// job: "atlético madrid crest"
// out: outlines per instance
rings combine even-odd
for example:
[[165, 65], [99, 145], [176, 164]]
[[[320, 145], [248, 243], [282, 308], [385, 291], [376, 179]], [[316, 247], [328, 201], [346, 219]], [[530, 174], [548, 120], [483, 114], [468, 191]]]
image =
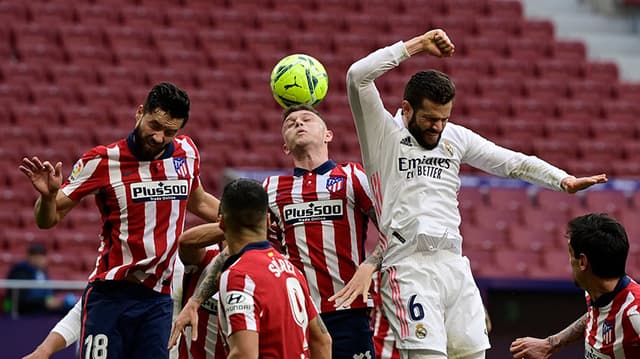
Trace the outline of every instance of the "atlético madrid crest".
[[187, 178], [189, 173], [187, 164], [185, 158], [173, 158], [173, 162], [175, 170], [179, 177], [180, 178]]
[[326, 186], [327, 190], [331, 192], [337, 192], [343, 189], [344, 188], [345, 178], [343, 177], [331, 177], [327, 179]]

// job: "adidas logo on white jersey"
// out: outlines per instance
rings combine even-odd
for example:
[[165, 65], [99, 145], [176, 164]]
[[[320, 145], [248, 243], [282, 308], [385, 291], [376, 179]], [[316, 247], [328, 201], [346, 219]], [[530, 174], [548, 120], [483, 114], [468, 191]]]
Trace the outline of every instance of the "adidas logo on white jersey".
[[412, 147], [413, 145], [411, 141], [411, 137], [408, 136], [404, 138], [400, 141], [400, 144], [407, 146], [408, 146]]

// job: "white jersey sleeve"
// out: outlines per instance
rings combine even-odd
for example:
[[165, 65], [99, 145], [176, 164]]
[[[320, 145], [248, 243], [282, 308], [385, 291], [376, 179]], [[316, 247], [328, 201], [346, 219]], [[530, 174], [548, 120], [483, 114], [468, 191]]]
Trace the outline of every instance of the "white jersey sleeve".
[[73, 343], [77, 341], [80, 335], [81, 327], [81, 304], [82, 300], [80, 298], [76, 303], [72, 309], [55, 325], [51, 332], [55, 332], [61, 335], [64, 339], [67, 347]]
[[409, 56], [403, 43], [399, 42], [391, 46], [380, 49], [353, 64], [347, 74], [347, 83], [348, 97], [362, 151], [363, 162], [369, 166], [376, 164], [372, 157], [378, 157], [381, 148], [388, 148], [385, 144], [386, 138], [383, 134], [387, 134], [394, 131], [400, 131], [405, 125], [401, 122], [396, 122], [392, 114], [386, 110], [375, 85], [374, 80], [390, 70], [396, 67]]
[[463, 150], [461, 161], [470, 165], [497, 176], [516, 178], [540, 186], [558, 191], [562, 191], [561, 184], [562, 179], [569, 176], [565, 171], [553, 166], [546, 162], [534, 156], [530, 156], [501, 147], [475, 133], [470, 130], [460, 126], [456, 126], [458, 130], [453, 135], [460, 136], [460, 142], [465, 144]]

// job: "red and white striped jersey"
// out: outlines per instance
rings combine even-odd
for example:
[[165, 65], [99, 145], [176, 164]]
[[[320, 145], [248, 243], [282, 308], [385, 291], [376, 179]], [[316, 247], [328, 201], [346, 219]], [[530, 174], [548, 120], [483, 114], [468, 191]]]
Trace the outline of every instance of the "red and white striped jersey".
[[309, 334], [308, 325], [318, 314], [309, 294], [307, 283], [301, 272], [267, 242], [267, 241], [248, 244], [240, 254], [229, 258], [225, 265], [232, 263], [221, 275], [219, 297], [220, 326], [225, 339], [236, 332], [246, 330], [259, 332], [259, 358], [301, 359], [309, 358]]
[[[191, 327], [187, 327], [185, 332], [181, 337], [178, 350], [180, 359], [217, 359], [226, 358], [223, 343], [219, 337], [218, 328], [218, 293], [205, 301], [198, 310], [198, 338], [195, 342], [191, 340]], [[219, 246], [215, 244], [208, 247], [203, 260], [197, 265], [185, 265], [185, 271], [183, 277], [183, 290], [182, 305], [184, 306], [189, 298], [193, 296], [197, 288], [207, 276], [213, 264], [215, 258], [220, 252]]]
[[[364, 243], [366, 239], [368, 217], [367, 213], [373, 213], [373, 202], [368, 182], [361, 165], [356, 163], [342, 163], [338, 165], [332, 161], [328, 161], [312, 171], [295, 168], [293, 176], [271, 176], [265, 180], [264, 186], [269, 196], [269, 205], [272, 216], [278, 223], [289, 260], [303, 272], [309, 284], [311, 295], [317, 307], [323, 312], [336, 311], [334, 304], [327, 299], [345, 286], [365, 257]], [[351, 304], [351, 308], [371, 307], [372, 303], [364, 303], [358, 300]]]
[[138, 160], [131, 150], [133, 133], [127, 138], [106, 146], [97, 146], [86, 152], [76, 163], [69, 178], [63, 185], [62, 192], [75, 202], [88, 195], [94, 195], [102, 217], [103, 225], [100, 235], [101, 241], [95, 270], [89, 275], [89, 281], [102, 280], [121, 280], [131, 275], [150, 288], [162, 293], [170, 293], [173, 268], [178, 245], [177, 240], [183, 229], [188, 199], [191, 191], [199, 186], [199, 153], [191, 138], [177, 135], [160, 159], [149, 161]]
[[625, 275], [617, 286], [614, 292], [606, 294], [593, 303], [587, 294], [587, 302], [588, 308], [585, 331], [585, 358], [629, 359], [634, 358], [640, 358], [640, 315], [638, 309], [640, 302], [640, 285]]

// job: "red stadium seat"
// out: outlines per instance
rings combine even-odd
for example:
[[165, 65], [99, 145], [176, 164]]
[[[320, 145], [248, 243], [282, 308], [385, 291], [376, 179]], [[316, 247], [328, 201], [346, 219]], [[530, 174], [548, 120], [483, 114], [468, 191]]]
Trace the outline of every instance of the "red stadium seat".
[[531, 119], [537, 121], [541, 119], [550, 119], [555, 117], [555, 104], [533, 98], [528, 98], [520, 99], [516, 98], [511, 101], [511, 113], [514, 118], [525, 119]]
[[290, 47], [287, 37], [278, 32], [263, 30], [246, 31], [243, 33], [244, 41], [246, 48], [255, 53], [268, 52], [277, 52], [286, 53], [289, 51]]
[[192, 51], [198, 49], [198, 39], [196, 35], [185, 29], [170, 27], [166, 27], [164, 28], [152, 28], [150, 33], [152, 42], [158, 50], [159, 49], [168, 52]]
[[295, 32], [286, 34], [289, 40], [291, 51], [295, 53], [305, 53], [317, 58], [322, 62], [321, 58], [323, 54], [332, 51], [333, 42], [331, 37], [321, 33], [302, 31], [300, 32]]
[[[149, 54], [153, 53], [152, 47], [151, 34], [148, 27], [139, 28], [130, 26], [105, 27], [105, 34], [107, 42], [112, 49], [116, 51], [129, 50], [144, 50]], [[148, 56], [150, 59], [154, 56]]]
[[606, 158], [592, 158], [572, 159], [567, 161], [566, 169], [569, 173], [578, 177], [587, 176], [591, 176], [596, 174], [605, 173], [611, 167], [611, 163], [612, 159], [604, 157]]
[[97, 28], [102, 28], [112, 26], [118, 26], [120, 21], [120, 15], [117, 7], [112, 4], [90, 3], [78, 3], [74, 5], [76, 13], [77, 22], [85, 25]]
[[[478, 91], [481, 96], [490, 98], [501, 99], [520, 96], [523, 92], [522, 84], [508, 79], [503, 79], [498, 77], [496, 78], [488, 78], [477, 82]], [[457, 89], [457, 82], [456, 87]]]
[[568, 83], [568, 93], [571, 98], [577, 100], [598, 102], [605, 100], [611, 96], [612, 90], [609, 84], [602, 82], [590, 80], [580, 80], [578, 81], [572, 81]]
[[616, 84], [615, 83], [613, 91], [615, 98], [619, 101], [624, 101], [630, 103], [637, 103], [637, 99], [640, 98], [640, 83], [621, 82]]
[[589, 61], [584, 64], [583, 70], [583, 77], [589, 80], [596, 81], [604, 83], [614, 83], [618, 81], [619, 76], [618, 72], [618, 68], [616, 64], [612, 62], [599, 62]]
[[596, 160], [613, 160], [624, 157], [624, 149], [617, 143], [613, 143], [609, 141], [603, 141], [588, 139], [577, 142], [577, 145], [581, 158], [593, 161]]
[[450, 0], [443, 2], [445, 13], [450, 17], [463, 17], [469, 19], [473, 19], [471, 18], [486, 16], [487, 10], [487, 0], [478, 0], [474, 1], [464, 0]]
[[614, 101], [603, 101], [602, 106], [603, 116], [609, 121], [622, 122], [635, 123], [637, 119], [636, 114], [640, 108], [640, 107], [637, 103], [626, 100], [616, 100]]
[[586, 58], [586, 47], [582, 41], [564, 40], [555, 40], [551, 45], [550, 54], [553, 58], [566, 60], [570, 61], [574, 61], [578, 63], [584, 62]]
[[[525, 227], [540, 229], [547, 231], [557, 230], [560, 228], [564, 228], [569, 218], [569, 211], [567, 210], [551, 208], [541, 208], [537, 206], [523, 206], [521, 209], [522, 222]], [[557, 235], [557, 233], [553, 235]]]
[[621, 145], [624, 149], [624, 158], [627, 160], [633, 161], [639, 163], [640, 163], [640, 142], [634, 141], [627, 141]]
[[557, 102], [558, 116], [564, 118], [575, 118], [582, 119], [586, 118], [591, 119], [598, 119], [601, 114], [601, 109], [599, 103], [592, 102], [580, 100], [566, 100]]
[[68, 4], [40, 2], [28, 2], [31, 21], [35, 23], [51, 27], [56, 27], [65, 24], [69, 24], [75, 22], [75, 14], [73, 10], [70, 11]]
[[488, 206], [483, 208], [476, 208], [475, 213], [474, 223], [479, 226], [487, 228], [502, 230], [506, 230], [511, 225], [515, 223], [521, 223], [520, 213], [517, 211], [502, 209], [496, 209]]
[[345, 19], [346, 29], [348, 32], [366, 35], [370, 34], [372, 28], [381, 33], [386, 33], [388, 30], [386, 15], [397, 13], [397, 8], [393, 8], [392, 2], [384, 1], [385, 4], [380, 6], [386, 6], [387, 8], [382, 7], [381, 9], [386, 11], [380, 17], [372, 16], [371, 15], [373, 11], [371, 8], [373, 1], [366, 1], [368, 2], [364, 5], [366, 9], [364, 12], [345, 14]]
[[584, 193], [584, 201], [587, 211], [597, 213], [608, 213], [614, 216], [623, 211], [630, 209], [631, 205], [630, 201], [622, 191], [610, 190], [589, 190]]
[[581, 198], [579, 195], [573, 194], [573, 195], [562, 192], [555, 191], [547, 189], [541, 189], [536, 193], [535, 202], [538, 207], [544, 210], [565, 212], [570, 213], [568, 212], [575, 208], [583, 208]]
[[230, 39], [227, 31], [222, 29], [206, 29], [197, 31], [197, 38], [199, 46], [204, 52], [210, 56], [214, 56], [220, 53], [231, 52], [235, 53], [241, 51], [244, 47], [242, 39], [240, 36]]
[[461, 234], [463, 238], [463, 247], [465, 251], [470, 249], [473, 250], [488, 250], [492, 251], [507, 245], [507, 235], [506, 228], [501, 228], [489, 227], [477, 224], [472, 224], [468, 221], [463, 221], [461, 228]]
[[509, 116], [509, 107], [507, 102], [481, 97], [470, 97], [472, 98], [467, 98], [459, 104], [462, 108], [464, 114], [471, 117], [476, 118], [490, 120], [495, 120], [499, 118], [503, 118]]
[[182, 6], [178, 7], [165, 7], [165, 18], [171, 29], [181, 30], [185, 30], [194, 34], [209, 28], [213, 26], [211, 17], [208, 11], [199, 11], [198, 9], [186, 6]]
[[567, 157], [575, 157], [577, 154], [577, 147], [576, 145], [577, 141], [590, 137], [589, 127], [585, 125], [584, 121], [576, 121], [564, 119], [562, 120], [557, 120], [545, 121], [544, 124], [546, 136], [550, 141], [557, 142], [563, 142], [567, 146], [561, 145], [561, 150], [566, 151]]
[[543, 101], [550, 101], [554, 102], [564, 98], [568, 95], [566, 84], [550, 79], [543, 78], [531, 81], [527, 81], [524, 85], [524, 92], [527, 97]]
[[0, 71], [3, 81], [14, 86], [26, 86], [32, 83], [42, 83], [47, 81], [47, 73], [44, 66], [35, 64], [17, 63], [9, 63], [0, 63]]
[[499, 18], [506, 18], [519, 19], [523, 17], [523, 6], [520, 1], [512, 0], [489, 0], [487, 3], [487, 12], [490, 17]]
[[508, 230], [508, 241], [511, 248], [521, 251], [540, 252], [545, 252], [551, 249], [556, 249], [555, 242], [556, 244], [557, 227], [553, 226], [543, 227], [539, 225], [533, 226], [511, 225]]
[[506, 41], [506, 47], [505, 52], [511, 58], [520, 61], [532, 62], [536, 60], [545, 59], [550, 56], [550, 47], [548, 43], [542, 42], [534, 38], [526, 38], [509, 37]]
[[57, 64], [66, 62], [65, 54], [61, 47], [55, 44], [41, 43], [33, 43], [26, 44], [22, 41], [17, 48], [18, 57], [22, 62], [38, 66], [46, 66], [52, 64]]
[[156, 27], [163, 27], [166, 22], [164, 15], [164, 13], [153, 8], [142, 6], [137, 6], [124, 6], [120, 7], [120, 14], [123, 25], [127, 27], [143, 29], [150, 29]]
[[297, 16], [290, 16], [294, 12], [286, 11], [264, 11], [256, 13], [256, 29], [249, 29], [253, 32], [257, 32], [261, 31], [265, 33], [269, 33], [277, 36], [283, 39], [287, 37], [284, 34], [291, 32], [303, 31], [303, 26], [301, 18]]
[[456, 41], [456, 50], [470, 58], [483, 59], [489, 59], [497, 57], [504, 57], [507, 53], [507, 41], [503, 38], [497, 38], [493, 36], [479, 36], [475, 35]]
[[565, 239], [565, 246], [561, 249], [545, 252], [542, 256], [542, 267], [546, 269], [548, 274], [548, 278], [568, 279], [572, 279], [572, 272], [570, 263], [569, 259], [568, 246]]
[[[116, 107], [123, 107], [128, 109], [133, 112], [135, 109], [135, 105], [124, 90], [124, 88], [100, 86], [99, 84], [95, 86], [85, 86], [80, 88], [80, 92], [79, 94], [83, 104], [86, 106], [103, 111]], [[128, 86], [134, 85], [133, 83]]]
[[488, 206], [494, 209], [501, 210], [518, 212], [522, 207], [527, 206], [531, 203], [531, 197], [528, 192], [528, 191], [522, 188], [512, 188], [490, 187], [487, 193], [487, 198]]
[[29, 18], [29, 12], [26, 2], [10, 1], [0, 2], [0, 24], [9, 24], [24, 23], [28, 22]]
[[68, 87], [78, 87], [97, 84], [98, 78], [96, 72], [89, 68], [73, 65], [63, 64], [65, 65], [53, 65], [49, 67], [48, 71], [52, 81], [59, 86]]
[[546, 43], [552, 41], [554, 36], [554, 27], [553, 23], [549, 20], [545, 19], [524, 19], [520, 24], [519, 33], [520, 37], [524, 38], [537, 40], [542, 43]]
[[606, 141], [613, 142], [618, 144], [622, 143], [635, 141], [636, 137], [636, 124], [628, 122], [617, 121], [613, 120], [614, 121], [595, 121], [590, 123], [590, 128], [594, 139], [598, 141]]
[[53, 84], [36, 84], [38, 83], [30, 85], [30, 92], [35, 103], [42, 106], [50, 106], [57, 107], [72, 106], [79, 103], [79, 97], [73, 88], [63, 87]]
[[124, 67], [110, 66], [102, 66], [97, 69], [100, 82], [105, 87], [113, 89], [124, 88], [134, 85], [147, 83], [146, 75], [145, 71], [137, 71], [139, 70]]
[[542, 123], [528, 120], [522, 120], [515, 118], [497, 118], [500, 136], [505, 139], [526, 138], [538, 138], [544, 136], [544, 128]]
[[495, 250], [495, 262], [496, 270], [503, 273], [503, 276], [515, 278], [529, 277], [532, 270], [534, 270], [542, 265], [540, 253], [535, 252], [509, 249], [505, 248], [500, 248]]
[[213, 26], [216, 29], [225, 31], [231, 34], [240, 34], [248, 29], [252, 29], [256, 27], [256, 21], [254, 15], [255, 11], [246, 12], [233, 8], [220, 8], [212, 9], [208, 6]]
[[500, 78], [507, 81], [512, 81], [521, 82], [524, 80], [532, 78], [535, 76], [535, 68], [534, 64], [517, 59], [509, 58], [494, 58], [490, 59], [491, 65], [491, 69], [490, 73], [496, 78]]
[[583, 63], [578, 63], [573, 60], [557, 59], [553, 59], [540, 59], [535, 64], [538, 77], [557, 80], [558, 82], [565, 81], [569, 81], [573, 79], [581, 78]]
[[183, 71], [176, 69], [173, 67], [161, 67], [157, 68], [151, 68], [146, 71], [146, 77], [149, 83], [154, 84], [162, 82], [171, 82], [184, 89], [188, 91], [195, 87], [195, 82], [190, 71]]
[[99, 68], [113, 65], [113, 55], [108, 49], [103, 46], [84, 46], [80, 47], [75, 47], [67, 48], [66, 52], [69, 62], [75, 65], [87, 68]]

